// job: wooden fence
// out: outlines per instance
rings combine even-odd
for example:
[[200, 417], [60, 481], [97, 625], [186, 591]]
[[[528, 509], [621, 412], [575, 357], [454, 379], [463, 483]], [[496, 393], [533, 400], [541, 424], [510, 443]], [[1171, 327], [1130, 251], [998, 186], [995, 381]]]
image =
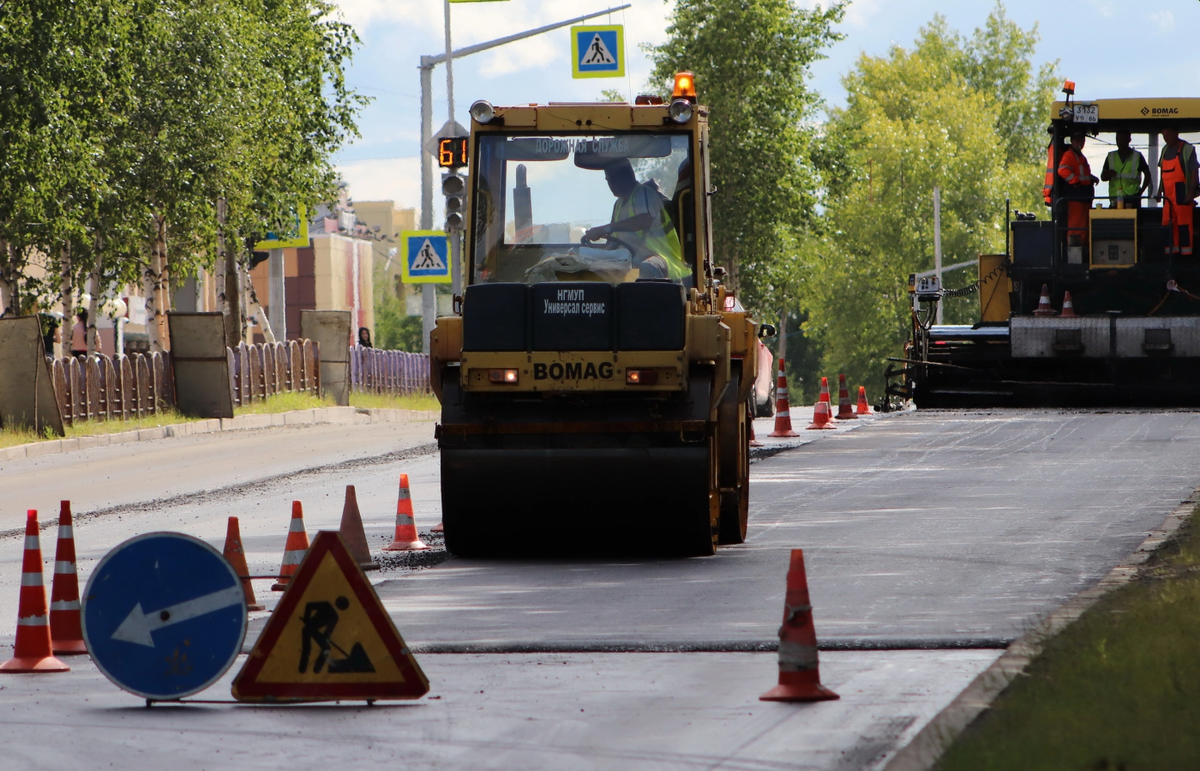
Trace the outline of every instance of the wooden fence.
[[226, 348], [230, 375], [230, 386], [235, 407], [249, 404], [283, 392], [292, 392], [320, 394], [320, 359], [319, 344], [309, 340], [284, 343], [240, 344], [237, 349]]
[[353, 391], [404, 395], [430, 393], [429, 358], [427, 354], [410, 353], [401, 351], [383, 350], [355, 346], [350, 348], [351, 385]]
[[151, 415], [174, 405], [174, 379], [169, 354], [153, 353], [113, 356], [98, 354], [85, 358], [49, 359], [56, 395], [65, 426], [87, 420], [120, 420]]

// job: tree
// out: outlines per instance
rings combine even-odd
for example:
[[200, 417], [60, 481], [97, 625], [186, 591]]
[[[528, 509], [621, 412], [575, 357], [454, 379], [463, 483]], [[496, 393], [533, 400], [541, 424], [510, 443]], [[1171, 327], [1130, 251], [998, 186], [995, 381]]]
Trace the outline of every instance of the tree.
[[693, 72], [701, 103], [710, 107], [711, 155], [714, 259], [729, 270], [729, 280], [749, 307], [778, 308], [788, 295], [782, 290], [795, 276], [795, 248], [806, 232], [817, 224], [817, 193], [820, 181], [807, 159], [812, 147], [818, 96], [807, 87], [810, 65], [823, 57], [822, 50], [841, 37], [832, 28], [842, 17], [845, 5], [836, 2], [825, 9], [798, 9], [788, 0], [678, 0], [670, 17], [667, 43], [650, 50], [654, 66], [652, 80], [669, 94], [675, 72]]
[[[966, 41], [948, 28], [940, 15], [922, 29], [912, 51], [896, 46], [885, 57], [862, 56], [843, 80], [848, 96], [846, 108], [832, 111], [817, 158], [827, 184], [826, 230], [805, 242], [801, 292], [809, 316], [804, 333], [823, 348], [822, 372], [845, 372], [855, 383], [878, 382], [889, 357], [900, 356], [909, 328], [908, 274], [933, 267], [933, 188], [942, 189], [942, 245], [945, 265], [974, 259], [979, 253], [997, 253], [1004, 247], [1006, 197], [1019, 209], [1040, 209], [1046, 121], [1053, 92], [1053, 64], [1035, 70], [1030, 59], [1037, 40], [1036, 29], [1025, 33], [1007, 20], [999, 3], [985, 26]], [[972, 299], [946, 302], [947, 322], [970, 322], [977, 312]], [[947, 274], [947, 286], [963, 286], [975, 278], [975, 270]]]

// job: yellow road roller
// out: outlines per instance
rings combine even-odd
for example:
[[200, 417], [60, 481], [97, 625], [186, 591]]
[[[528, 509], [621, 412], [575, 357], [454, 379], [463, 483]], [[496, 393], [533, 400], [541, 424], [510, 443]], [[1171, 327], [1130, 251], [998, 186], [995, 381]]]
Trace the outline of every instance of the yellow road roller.
[[442, 510], [447, 550], [462, 556], [642, 553], [711, 556], [718, 544], [739, 544], [746, 536], [748, 509], [748, 398], [754, 383], [758, 337], [775, 333], [768, 324], [760, 328], [745, 312], [726, 311], [726, 290], [712, 249], [707, 108], [698, 103], [691, 74], [679, 74], [671, 98], [639, 96], [634, 103], [539, 104], [502, 107], [476, 101], [464, 160], [469, 168], [463, 254], [465, 286], [454, 315], [440, 317], [431, 336], [431, 380], [442, 407], [437, 436], [441, 462]]

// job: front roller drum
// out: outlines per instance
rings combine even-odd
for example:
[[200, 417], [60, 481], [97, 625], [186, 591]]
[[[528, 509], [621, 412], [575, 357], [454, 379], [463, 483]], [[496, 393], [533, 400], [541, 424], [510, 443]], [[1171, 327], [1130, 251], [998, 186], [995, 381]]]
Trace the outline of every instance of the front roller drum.
[[714, 442], [710, 439], [693, 444], [672, 447], [578, 448], [445, 448], [441, 451], [443, 518], [447, 550], [463, 557], [599, 555], [707, 556], [714, 553], [719, 494], [716, 486]]

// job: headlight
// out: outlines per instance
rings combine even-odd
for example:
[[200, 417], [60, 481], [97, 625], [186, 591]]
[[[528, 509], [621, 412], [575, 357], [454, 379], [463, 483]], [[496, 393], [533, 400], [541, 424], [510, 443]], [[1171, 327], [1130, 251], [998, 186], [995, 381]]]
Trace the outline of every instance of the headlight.
[[495, 112], [493, 106], [485, 100], [479, 100], [472, 105], [469, 111], [473, 120], [480, 124], [487, 124], [494, 118]]
[[669, 114], [672, 120], [680, 124], [688, 122], [692, 117], [694, 108], [691, 103], [683, 99], [676, 99], [669, 105]]

